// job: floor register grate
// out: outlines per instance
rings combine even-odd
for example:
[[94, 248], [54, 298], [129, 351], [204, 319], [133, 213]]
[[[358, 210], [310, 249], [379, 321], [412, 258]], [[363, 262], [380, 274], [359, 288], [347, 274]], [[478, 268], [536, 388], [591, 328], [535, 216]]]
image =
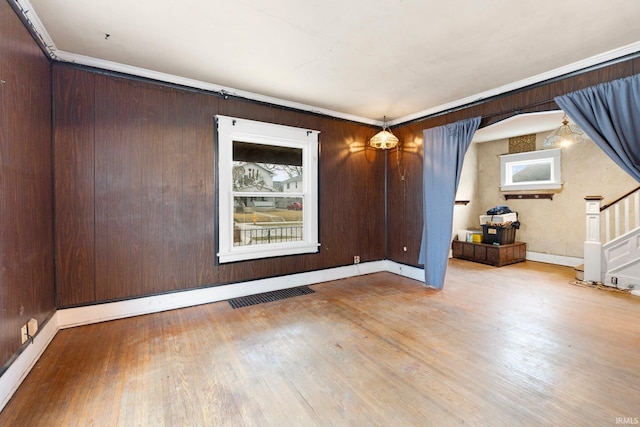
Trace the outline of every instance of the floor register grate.
[[259, 294], [240, 297], [228, 300], [233, 309], [269, 302], [275, 301], [298, 296], [300, 296], [316, 292], [307, 286], [303, 286], [294, 288], [278, 290]]

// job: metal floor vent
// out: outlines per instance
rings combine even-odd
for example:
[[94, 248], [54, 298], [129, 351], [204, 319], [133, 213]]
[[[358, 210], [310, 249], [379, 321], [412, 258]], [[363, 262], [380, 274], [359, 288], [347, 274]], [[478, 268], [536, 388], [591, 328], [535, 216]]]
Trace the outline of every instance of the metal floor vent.
[[302, 286], [294, 288], [278, 290], [264, 293], [236, 298], [228, 300], [233, 309], [269, 302], [307, 294], [316, 292], [307, 286]]

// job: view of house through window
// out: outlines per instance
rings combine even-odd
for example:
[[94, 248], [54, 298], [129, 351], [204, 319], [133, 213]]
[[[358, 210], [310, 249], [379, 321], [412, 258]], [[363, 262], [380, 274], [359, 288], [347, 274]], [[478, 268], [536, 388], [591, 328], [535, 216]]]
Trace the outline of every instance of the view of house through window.
[[217, 147], [218, 221], [218, 262], [231, 262], [259, 258], [317, 252], [319, 244], [318, 239], [318, 131], [222, 116], [216, 116], [218, 135]]
[[234, 202], [234, 246], [256, 245], [303, 240], [303, 218], [304, 195], [301, 191], [303, 178], [302, 149], [233, 141], [233, 165], [232, 169]]

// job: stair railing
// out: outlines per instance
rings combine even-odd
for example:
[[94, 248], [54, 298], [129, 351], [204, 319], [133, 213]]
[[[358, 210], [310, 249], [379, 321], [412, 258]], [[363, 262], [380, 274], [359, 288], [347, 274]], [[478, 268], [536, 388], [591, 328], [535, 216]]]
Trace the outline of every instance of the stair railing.
[[[640, 187], [638, 187], [599, 208], [604, 214], [604, 243], [620, 236], [636, 228], [640, 227]], [[611, 216], [613, 210], [613, 223]]]
[[584, 244], [584, 280], [590, 282], [601, 282], [603, 277], [602, 245], [640, 226], [640, 186], [602, 206], [603, 196], [586, 196], [586, 238]]

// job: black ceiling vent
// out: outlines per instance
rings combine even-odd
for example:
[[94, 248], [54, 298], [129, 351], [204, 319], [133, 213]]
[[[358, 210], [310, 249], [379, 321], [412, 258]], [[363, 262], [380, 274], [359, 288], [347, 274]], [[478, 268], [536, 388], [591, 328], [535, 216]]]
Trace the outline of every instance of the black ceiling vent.
[[316, 292], [307, 286], [302, 286], [294, 288], [278, 290], [264, 293], [236, 298], [228, 300], [229, 303], [233, 309], [284, 299]]

